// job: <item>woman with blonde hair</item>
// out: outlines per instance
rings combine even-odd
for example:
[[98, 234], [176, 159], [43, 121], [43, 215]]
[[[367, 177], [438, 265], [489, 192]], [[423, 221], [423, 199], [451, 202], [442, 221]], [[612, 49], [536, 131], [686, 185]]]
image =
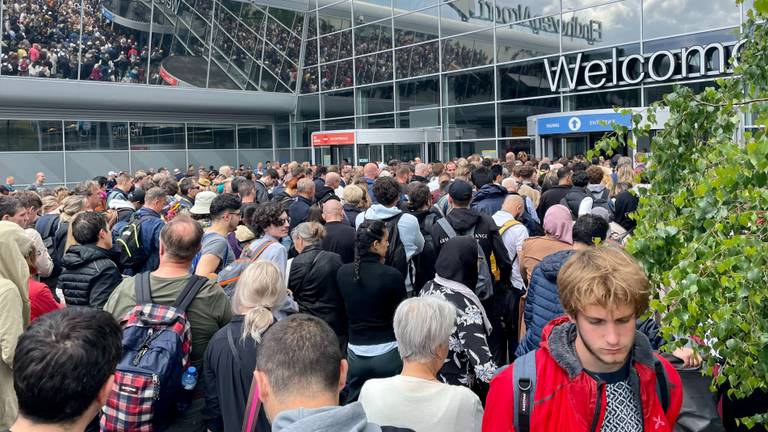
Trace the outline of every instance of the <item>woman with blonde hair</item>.
[[[40, 278], [42, 282], [52, 289], [56, 289], [58, 282], [58, 278], [62, 270], [61, 263], [64, 253], [68, 248], [76, 243], [69, 228], [70, 222], [74, 217], [85, 209], [87, 201], [87, 197], [80, 195], [74, 195], [64, 198], [62, 203], [59, 214], [49, 214], [39, 218], [36, 224], [36, 228], [41, 234], [44, 241], [51, 237], [54, 248], [51, 258], [53, 262], [53, 269], [49, 277], [45, 278]], [[58, 296], [54, 295], [57, 301], [59, 300]]]
[[343, 210], [348, 224], [354, 227], [356, 218], [358, 214], [366, 210], [370, 205], [367, 195], [367, 188], [366, 184], [356, 183], [345, 188], [343, 194]]
[[[284, 305], [291, 304], [282, 274], [274, 263], [267, 261], [256, 261], [248, 266], [237, 283], [232, 300], [233, 316], [229, 324], [218, 330], [209, 343], [205, 355], [205, 415], [208, 430], [216, 431], [237, 432], [241, 430], [242, 425], [256, 362], [257, 352], [264, 332], [278, 319], [295, 310], [286, 311]], [[258, 416], [257, 430], [269, 430], [268, 420], [262, 408]]]

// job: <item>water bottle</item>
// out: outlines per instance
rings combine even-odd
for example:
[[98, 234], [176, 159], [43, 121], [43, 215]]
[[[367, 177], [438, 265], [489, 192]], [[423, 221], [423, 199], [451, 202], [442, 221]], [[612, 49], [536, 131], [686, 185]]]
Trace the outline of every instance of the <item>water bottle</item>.
[[190, 366], [183, 374], [181, 379], [182, 389], [177, 400], [177, 411], [182, 412], [189, 408], [198, 378], [197, 370], [194, 366]]

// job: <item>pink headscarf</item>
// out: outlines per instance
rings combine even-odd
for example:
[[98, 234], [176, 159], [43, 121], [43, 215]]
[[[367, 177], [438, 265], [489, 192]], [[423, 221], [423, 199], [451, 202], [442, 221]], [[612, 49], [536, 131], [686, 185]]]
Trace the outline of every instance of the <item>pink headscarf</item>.
[[546, 212], [544, 219], [543, 226], [545, 233], [550, 235], [565, 243], [573, 244], [572, 234], [573, 222], [570, 210], [565, 205], [557, 204], [549, 208]]

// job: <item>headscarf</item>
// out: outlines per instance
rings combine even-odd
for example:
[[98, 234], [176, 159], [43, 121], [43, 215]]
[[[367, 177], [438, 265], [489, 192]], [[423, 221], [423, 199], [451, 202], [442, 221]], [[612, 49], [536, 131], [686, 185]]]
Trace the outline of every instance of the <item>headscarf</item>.
[[476, 285], [478, 278], [478, 263], [477, 244], [476, 240], [466, 236], [460, 236], [449, 240], [442, 246], [435, 267], [436, 273], [446, 279], [457, 282], [473, 290]]
[[543, 226], [545, 233], [550, 235], [561, 241], [569, 244], [573, 244], [572, 236], [573, 222], [572, 216], [570, 211], [565, 205], [557, 204], [550, 207], [546, 212], [543, 223]]
[[8, 280], [16, 286], [19, 291], [22, 301], [23, 308], [22, 313], [24, 320], [24, 325], [28, 324], [30, 317], [30, 305], [28, 291], [29, 270], [26, 259], [29, 255], [33, 246], [33, 242], [26, 235], [23, 229], [18, 225], [12, 222], [4, 221], [0, 221], [0, 278]]
[[636, 226], [636, 222], [629, 217], [629, 213], [635, 212], [637, 210], [639, 202], [639, 198], [627, 190], [618, 194], [616, 197], [614, 208], [614, 221], [628, 231], [632, 231]]

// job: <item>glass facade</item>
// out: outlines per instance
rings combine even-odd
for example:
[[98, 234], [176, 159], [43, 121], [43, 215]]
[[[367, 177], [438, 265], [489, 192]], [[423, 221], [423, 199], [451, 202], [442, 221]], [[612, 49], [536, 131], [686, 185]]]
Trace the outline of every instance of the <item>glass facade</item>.
[[184, 168], [191, 164], [217, 167], [223, 165], [237, 166], [241, 164], [254, 165], [259, 161], [276, 160], [272, 125], [174, 123], [77, 121], [46, 121], [0, 120], [0, 173], [13, 173], [19, 184], [32, 183], [37, 171], [45, 171], [50, 184], [72, 184], [111, 171], [131, 171], [152, 168]]
[[[70, 81], [105, 81], [123, 85], [159, 85], [248, 92], [282, 93], [296, 98], [296, 109], [289, 115], [274, 115], [272, 121], [239, 125], [240, 119], [223, 123], [217, 120], [191, 122], [183, 117], [161, 121], [127, 122], [116, 113], [112, 121], [71, 120], [64, 116], [44, 121], [50, 114], [0, 121], [0, 172], [13, 171], [21, 183], [27, 181], [15, 167], [42, 163], [51, 167], [49, 179], [67, 183], [92, 177], [97, 169], [134, 169], [146, 167], [250, 163], [267, 160], [313, 160], [322, 164], [328, 154], [353, 159], [351, 147], [332, 151], [311, 148], [312, 132], [361, 128], [440, 128], [440, 143], [358, 144], [358, 159], [407, 156], [415, 152], [434, 161], [483, 151], [534, 150], [527, 126], [528, 116], [569, 111], [644, 106], [663, 97], [675, 83], [702, 89], [727, 72], [728, 59], [734, 53], [745, 11], [732, 0], [685, 0], [423, 0], [153, 0], [0, 0], [1, 37], [0, 80], [10, 77], [57, 78], [62, 87]], [[144, 107], [127, 107], [134, 119], [152, 111], [152, 100]]]

